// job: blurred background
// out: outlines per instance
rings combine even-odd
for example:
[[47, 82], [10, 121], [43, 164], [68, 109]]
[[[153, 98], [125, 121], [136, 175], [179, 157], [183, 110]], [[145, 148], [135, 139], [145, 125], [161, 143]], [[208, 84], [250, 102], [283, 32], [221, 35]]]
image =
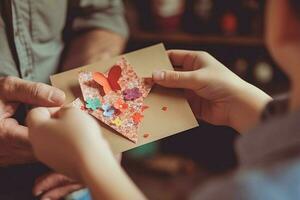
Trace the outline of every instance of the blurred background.
[[[156, 43], [163, 42], [167, 49], [175, 48], [207, 51], [244, 79], [262, 89], [272, 96], [288, 90], [288, 82], [286, 77], [278, 68], [268, 53], [264, 40], [264, 0], [258, 0], [142, 0], [125, 0], [126, 14], [131, 34], [126, 51], [133, 51]], [[237, 161], [234, 151], [234, 141], [240, 136], [233, 130], [226, 127], [215, 127], [200, 121], [200, 126], [192, 130], [129, 151], [124, 154], [123, 165], [129, 174], [150, 199], [186, 199], [194, 188], [217, 176], [228, 173], [236, 167]]]

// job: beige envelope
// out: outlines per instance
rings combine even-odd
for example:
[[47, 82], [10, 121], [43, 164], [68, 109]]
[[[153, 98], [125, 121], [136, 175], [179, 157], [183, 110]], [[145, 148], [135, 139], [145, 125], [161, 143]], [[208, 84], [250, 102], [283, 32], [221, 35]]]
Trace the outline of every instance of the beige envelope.
[[[154, 86], [149, 95], [145, 100], [145, 104], [150, 107], [144, 113], [144, 118], [140, 126], [138, 142], [135, 144], [117, 133], [117, 132], [100, 122], [101, 128], [105, 138], [108, 140], [114, 153], [122, 152], [163, 138], [198, 126], [198, 123], [194, 116], [188, 103], [184, 97], [182, 91], [175, 89], [170, 89]], [[159, 44], [123, 55], [127, 59], [140, 77], [151, 77], [152, 71], [156, 69], [173, 69], [163, 44]], [[106, 60], [54, 75], [50, 77], [52, 85], [63, 90], [66, 94], [66, 105], [78, 97], [81, 97], [81, 93], [78, 81], [78, 73], [80, 70], [84, 70], [105, 72], [121, 57], [117, 57], [112, 59]], [[166, 106], [168, 111], [162, 111], [162, 108]], [[144, 134], [149, 134], [149, 137], [144, 137]]]

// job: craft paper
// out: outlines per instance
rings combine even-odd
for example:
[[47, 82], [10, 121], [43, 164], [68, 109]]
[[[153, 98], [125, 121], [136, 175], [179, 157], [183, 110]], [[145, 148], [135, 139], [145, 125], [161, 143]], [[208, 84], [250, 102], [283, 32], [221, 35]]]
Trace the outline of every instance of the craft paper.
[[[112, 66], [108, 73], [104, 74], [100, 72], [96, 72], [86, 71], [80, 72], [78, 77], [82, 95], [86, 105], [85, 111], [92, 115], [112, 128], [125, 137], [134, 142], [137, 142], [138, 138], [138, 128], [143, 118], [144, 104], [144, 99], [150, 91], [152, 86], [151, 82], [147, 81], [143, 78], [139, 78], [131, 66], [123, 56], [116, 64]], [[83, 101], [80, 105], [78, 98], [73, 105], [81, 109], [84, 105]], [[104, 93], [104, 95], [101, 95], [102, 89]]]
[[[119, 135], [112, 129], [104, 124], [99, 122], [101, 126], [102, 133], [109, 143], [111, 148], [114, 153], [119, 153], [139, 146], [151, 142], [158, 140], [163, 138], [198, 126], [198, 124], [181, 90], [165, 88], [154, 85], [149, 94], [144, 100], [144, 108], [143, 117], [138, 130], [138, 140], [136, 144]], [[166, 69], [171, 70], [173, 69], [164, 47], [161, 43], [150, 47], [133, 52], [111, 59], [106, 60], [58, 74], [54, 75], [50, 77], [52, 85], [63, 90], [66, 95], [66, 105], [74, 101], [76, 98], [81, 97], [82, 93], [78, 81], [78, 74], [83, 71], [100, 72], [105, 73], [118, 61], [123, 57], [131, 64], [138, 77], [151, 78], [152, 72], [157, 69]], [[117, 119], [113, 122], [120, 125], [121, 121]], [[167, 107], [167, 112], [161, 109], [165, 106]], [[122, 102], [118, 103], [121, 107]], [[143, 137], [146, 133], [147, 137]], [[95, 106], [97, 107], [97, 102]]]

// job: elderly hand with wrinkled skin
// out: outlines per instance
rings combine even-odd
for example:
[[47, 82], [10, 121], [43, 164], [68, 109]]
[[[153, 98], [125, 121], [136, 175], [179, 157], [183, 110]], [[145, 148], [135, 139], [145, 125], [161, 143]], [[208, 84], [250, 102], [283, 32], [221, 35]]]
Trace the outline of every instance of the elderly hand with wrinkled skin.
[[15, 114], [18, 105], [21, 103], [29, 104], [35, 106], [59, 106], [63, 104], [65, 97], [64, 93], [58, 89], [42, 83], [37, 83], [26, 81], [16, 77], [8, 77], [0, 77], [0, 166], [6, 166], [31, 162], [35, 160], [33, 156], [29, 141], [28, 140], [28, 128], [19, 124], [16, 120], [11, 117]]
[[[28, 104], [34, 106], [45, 106], [49, 107], [62, 105], [65, 99], [65, 95], [61, 90], [42, 83], [37, 83], [24, 80], [16, 77], [9, 76], [7, 77], [0, 77], [0, 165], [1, 167], [32, 162], [37, 162], [33, 154], [31, 146], [28, 139], [28, 127], [21, 125], [12, 117], [21, 103]], [[59, 199], [71, 192], [83, 187], [72, 180], [62, 175], [53, 172], [42, 176], [37, 179], [32, 192], [36, 195], [42, 195], [42, 198], [51, 198], [52, 200]]]

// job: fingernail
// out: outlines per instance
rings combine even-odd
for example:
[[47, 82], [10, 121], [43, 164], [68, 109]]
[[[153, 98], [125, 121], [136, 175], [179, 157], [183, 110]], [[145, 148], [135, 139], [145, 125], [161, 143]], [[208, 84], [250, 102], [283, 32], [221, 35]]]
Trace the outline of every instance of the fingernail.
[[158, 71], [154, 71], [153, 74], [153, 79], [159, 81], [166, 79], [165, 78], [166, 71], [165, 73], [165, 71], [157, 70]]
[[37, 192], [33, 195], [38, 196], [44, 192], [41, 191], [39, 191]]
[[63, 103], [65, 99], [65, 95], [64, 92], [58, 89], [55, 89], [50, 96], [50, 100], [55, 103]]
[[51, 200], [51, 198], [47, 197], [43, 198], [40, 200]]

